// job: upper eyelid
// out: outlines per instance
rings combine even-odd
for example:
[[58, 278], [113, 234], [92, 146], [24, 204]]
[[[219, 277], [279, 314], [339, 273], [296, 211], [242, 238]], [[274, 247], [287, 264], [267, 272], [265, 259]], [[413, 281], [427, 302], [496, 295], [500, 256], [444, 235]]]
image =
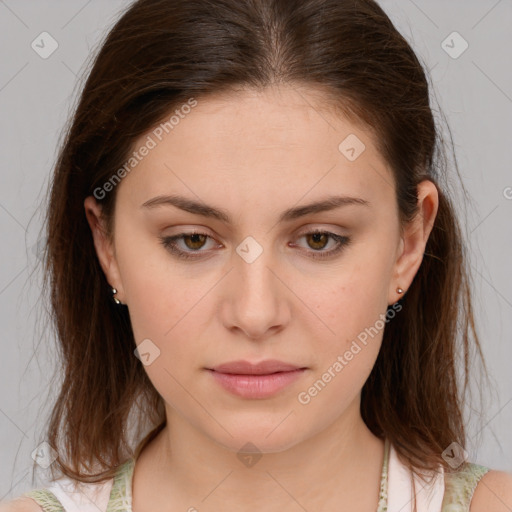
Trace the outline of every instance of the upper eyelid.
[[[207, 236], [214, 239], [218, 239], [215, 235], [209, 234], [212, 232], [209, 228], [201, 226], [186, 228], [181, 228], [181, 230], [175, 234], [163, 235], [168, 238], [177, 237], [187, 235], [199, 234]], [[301, 228], [298, 229], [294, 236], [301, 236], [315, 232], [328, 233], [339, 236], [349, 236], [344, 233], [339, 233], [334, 230], [337, 228], [325, 227], [321, 226], [316, 226]], [[340, 226], [337, 227], [340, 229], [347, 229]]]
[[[175, 234], [162, 237], [163, 238], [171, 240], [178, 240], [182, 239], [187, 236], [200, 235], [205, 236], [215, 242], [221, 244], [216, 237], [209, 234], [201, 230], [201, 228], [196, 229], [192, 229], [188, 231], [185, 230]], [[337, 233], [326, 228], [316, 227], [305, 229], [298, 232], [295, 236], [295, 238], [300, 238], [304, 236], [309, 234], [320, 233], [329, 235], [330, 237], [334, 239], [337, 237], [348, 238], [348, 235]], [[190, 250], [191, 253], [196, 252], [198, 253], [207, 251], [198, 250], [196, 251]]]

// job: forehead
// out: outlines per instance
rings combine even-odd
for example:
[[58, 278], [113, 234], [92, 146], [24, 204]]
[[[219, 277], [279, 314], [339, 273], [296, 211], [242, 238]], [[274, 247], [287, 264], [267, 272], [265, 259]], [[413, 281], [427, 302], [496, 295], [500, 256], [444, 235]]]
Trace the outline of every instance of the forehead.
[[[374, 134], [361, 123], [355, 124], [343, 115], [320, 90], [280, 86], [257, 91], [249, 89], [197, 98], [195, 106], [181, 110], [179, 105], [159, 124], [138, 139], [134, 145], [134, 151], [146, 144], [153, 146], [123, 181], [121, 188], [130, 188], [130, 195], [140, 204], [149, 197], [177, 191], [190, 193], [209, 202], [236, 204], [245, 200], [253, 204], [286, 201], [317, 198], [333, 191], [375, 199], [379, 196], [385, 201], [394, 198], [394, 187], [391, 171], [376, 148]], [[174, 114], [173, 123], [166, 123]]]

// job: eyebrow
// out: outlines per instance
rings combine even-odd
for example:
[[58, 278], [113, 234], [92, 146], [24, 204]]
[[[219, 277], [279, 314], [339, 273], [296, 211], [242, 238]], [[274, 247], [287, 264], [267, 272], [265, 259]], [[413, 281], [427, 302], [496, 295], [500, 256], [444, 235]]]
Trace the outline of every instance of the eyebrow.
[[[219, 220], [229, 224], [232, 223], [229, 213], [225, 210], [202, 203], [180, 195], [161, 195], [145, 201], [140, 207], [151, 209], [160, 206], [171, 205], [190, 213]], [[330, 196], [322, 200], [286, 210], [280, 215], [279, 222], [290, 221], [310, 214], [332, 210], [343, 206], [354, 205], [371, 206], [368, 201], [361, 198], [345, 196]]]

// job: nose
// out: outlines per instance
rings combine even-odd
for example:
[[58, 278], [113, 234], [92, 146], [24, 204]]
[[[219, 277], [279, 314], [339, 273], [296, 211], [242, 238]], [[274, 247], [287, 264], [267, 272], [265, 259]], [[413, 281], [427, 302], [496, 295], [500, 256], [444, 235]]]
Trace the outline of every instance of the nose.
[[291, 293], [286, 284], [286, 277], [271, 255], [269, 250], [265, 250], [253, 261], [246, 259], [238, 254], [233, 254], [233, 263], [234, 267], [227, 277], [227, 282], [221, 312], [224, 326], [231, 331], [238, 331], [251, 340], [263, 340], [283, 330], [289, 322], [291, 317], [289, 298]]

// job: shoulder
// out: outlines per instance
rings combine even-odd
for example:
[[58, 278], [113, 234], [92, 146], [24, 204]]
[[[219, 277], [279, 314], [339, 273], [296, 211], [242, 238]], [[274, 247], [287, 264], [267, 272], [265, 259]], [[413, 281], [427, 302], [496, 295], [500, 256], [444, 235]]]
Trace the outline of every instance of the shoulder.
[[28, 497], [20, 497], [8, 502], [4, 502], [0, 503], [0, 512], [42, 512], [43, 509], [32, 499]]
[[502, 471], [491, 470], [486, 473], [479, 481], [474, 492], [470, 507], [470, 512], [510, 512], [512, 509], [512, 474]]

